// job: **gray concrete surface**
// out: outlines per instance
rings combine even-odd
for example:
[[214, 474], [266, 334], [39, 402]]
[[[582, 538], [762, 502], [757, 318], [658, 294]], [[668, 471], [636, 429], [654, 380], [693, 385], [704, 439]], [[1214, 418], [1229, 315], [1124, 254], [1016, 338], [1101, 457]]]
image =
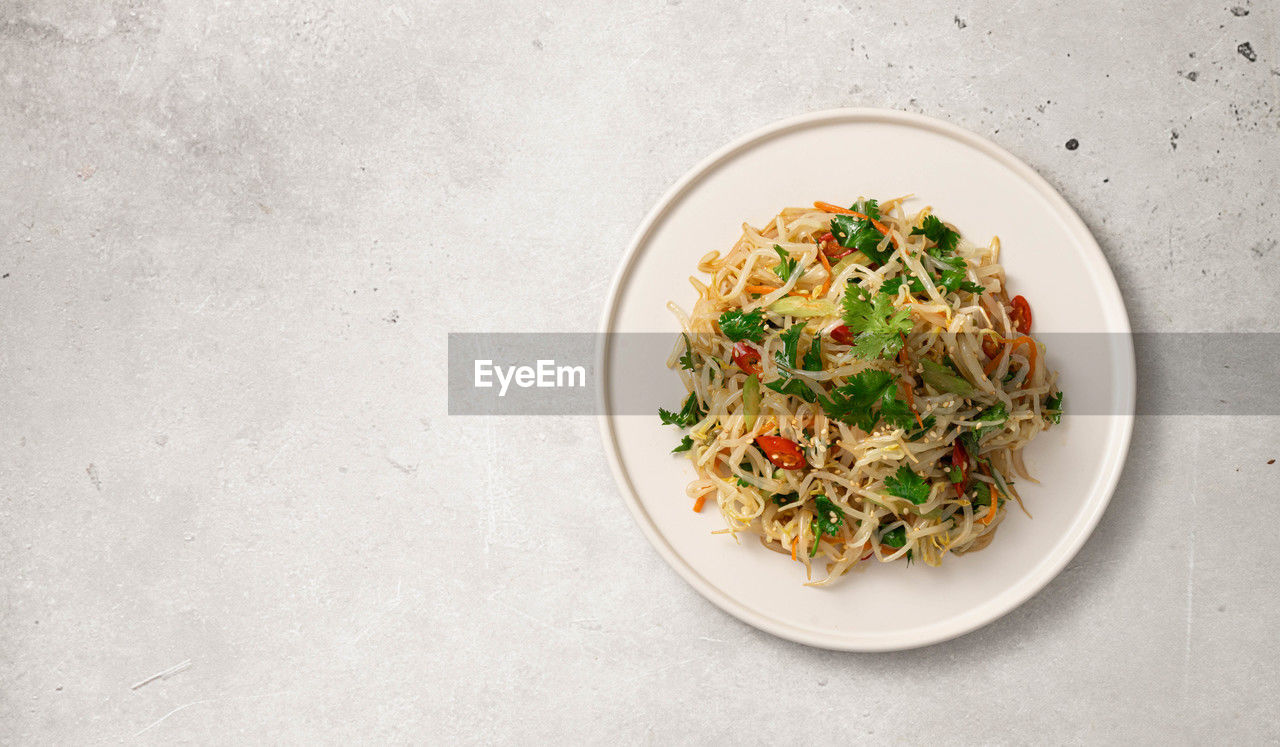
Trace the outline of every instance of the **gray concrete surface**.
[[[1121, 282], [1137, 330], [1276, 330], [1280, 169], [1280, 7], [1257, 0], [1164, 3], [924, 2], [371, 3], [4, 0], [0, 13], [0, 733], [8, 743], [161, 742], [746, 742], [759, 743], [1277, 740], [1279, 541], [1271, 528], [1280, 470], [1275, 418], [1141, 418], [1118, 496], [1085, 550], [1047, 590], [1003, 620], [952, 643], [896, 655], [837, 655], [783, 642], [737, 623], [702, 600], [659, 560], [623, 508], [603, 460], [593, 419], [449, 419], [442, 392], [447, 331], [592, 330], [624, 242], [657, 196], [693, 163], [727, 140], [783, 116], [845, 104], [923, 111], [987, 135], [1033, 165], [1063, 192], [1094, 229]], [[189, 659], [189, 669], [134, 689], [131, 685]]]

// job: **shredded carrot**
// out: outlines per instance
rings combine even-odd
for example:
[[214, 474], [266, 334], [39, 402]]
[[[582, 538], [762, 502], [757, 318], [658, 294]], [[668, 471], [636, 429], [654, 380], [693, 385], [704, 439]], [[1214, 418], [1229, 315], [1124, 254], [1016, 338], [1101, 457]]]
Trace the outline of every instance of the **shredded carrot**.
[[[1001, 344], [1008, 345], [1007, 354], [1011, 355], [1020, 346], [1025, 345], [1029, 350], [1028, 358], [1029, 364], [1029, 371], [1023, 383], [1024, 388], [1028, 383], [1037, 369], [1038, 361], [1038, 348], [1033, 339], [1028, 336], [1024, 335], [1013, 339], [999, 337], [995, 339]], [[989, 376], [998, 367], [999, 361], [1003, 360], [1004, 355], [992, 360], [984, 370], [984, 375]]]
[[702, 509], [705, 501], [706, 495], [704, 494], [698, 497], [693, 505], [693, 512], [700, 512]]
[[776, 287], [757, 285], [748, 285], [743, 289], [749, 293], [769, 294], [779, 289]]
[[924, 425], [919, 413], [915, 410], [914, 403], [913, 387], [904, 379], [900, 379], [899, 383], [905, 395], [908, 406], [920, 427], [923, 429]]
[[817, 255], [821, 263], [827, 272], [827, 277], [815, 298], [820, 298], [825, 296], [829, 290], [833, 280], [832, 268], [824, 252], [819, 247]]
[[991, 504], [988, 511], [984, 517], [978, 521], [984, 525], [989, 525], [997, 512], [997, 491], [994, 485], [988, 484], [990, 491]]
[[984, 375], [990, 378], [991, 375], [998, 367], [1000, 363], [1007, 355], [1006, 349], [1002, 348], [1000, 352], [996, 357], [992, 359], [984, 369]]
[[791, 559], [796, 562], [797, 559], [797, 547], [799, 538], [798, 534], [793, 540], [791, 544]]
[[830, 213], [849, 215], [868, 221], [879, 231], [883, 234], [889, 236], [895, 247], [899, 246], [897, 239], [890, 232], [887, 226], [880, 222], [864, 214], [848, 209], [843, 208], [833, 204], [820, 201], [816, 201], [813, 206], [819, 210]]

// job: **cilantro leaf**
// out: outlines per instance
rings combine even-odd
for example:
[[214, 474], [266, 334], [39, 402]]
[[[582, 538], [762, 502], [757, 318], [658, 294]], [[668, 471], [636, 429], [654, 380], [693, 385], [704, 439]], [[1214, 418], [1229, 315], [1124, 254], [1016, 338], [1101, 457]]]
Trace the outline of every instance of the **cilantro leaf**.
[[927, 502], [930, 494], [930, 484], [911, 470], [909, 466], [905, 465], [900, 466], [896, 473], [885, 480], [885, 484], [890, 494], [908, 500], [917, 506]]
[[721, 314], [718, 323], [722, 333], [733, 342], [748, 340], [759, 343], [763, 340], [765, 333], [764, 311], [760, 308], [745, 314], [740, 310], [732, 309]]
[[[915, 415], [907, 403], [894, 396], [884, 399], [881, 406], [881, 418], [890, 425], [905, 429], [915, 424]], [[897, 391], [896, 386], [893, 391]]]
[[775, 268], [775, 273], [783, 283], [787, 282], [795, 271], [798, 264], [798, 260], [791, 258], [788, 252], [783, 249], [780, 245], [775, 244], [773, 247], [774, 251], [779, 255], [780, 262]]
[[869, 359], [894, 356], [901, 348], [903, 343], [901, 336], [911, 332], [913, 325], [909, 310], [905, 308], [895, 309], [889, 296], [877, 295], [869, 298], [861, 288], [850, 288], [844, 296], [842, 317], [850, 332], [856, 334], [852, 347], [853, 354], [860, 358]]
[[[832, 234], [841, 245], [859, 251], [878, 264], [885, 264], [892, 253], [892, 248], [882, 251], [877, 248], [884, 236], [871, 221], [848, 215], [839, 215], [831, 220], [830, 227]], [[877, 219], [881, 216], [876, 199], [855, 203], [852, 209], [862, 213], [873, 219]]]
[[691, 371], [695, 371], [695, 366], [691, 341], [687, 334], [682, 334], [686, 348], [685, 353], [679, 357], [679, 362], [682, 369]]
[[850, 377], [845, 385], [833, 389], [828, 397], [821, 398], [820, 404], [829, 417], [855, 426], [866, 432], [871, 432], [882, 418], [888, 423], [901, 427], [909, 426], [915, 420], [909, 407], [897, 397], [897, 382], [893, 375], [885, 371], [867, 370]]
[[1059, 391], [1045, 399], [1044, 406], [1045, 416], [1048, 421], [1055, 424], [1061, 424], [1063, 393]]
[[983, 438], [986, 434], [997, 430], [1008, 419], [1008, 413], [1006, 405], [1001, 402], [981, 412], [974, 420], [980, 422], [992, 423], [992, 425], [975, 427], [974, 434], [979, 439]]
[[[804, 327], [804, 323], [797, 323], [778, 335], [783, 343], [782, 350], [774, 355], [779, 363], [792, 369], [799, 368], [799, 344]], [[814, 390], [803, 382], [784, 373], [774, 380], [763, 385], [781, 394], [796, 396], [808, 402], [814, 402], [816, 398]], [[805, 355], [805, 370], [816, 370], [808, 368], [811, 356]], [[814, 349], [811, 345], [810, 354]], [[818, 345], [816, 337], [814, 344]]]
[[936, 418], [932, 414], [923, 419], [922, 426], [911, 432], [907, 435], [905, 440], [909, 442], [914, 442], [919, 440], [931, 430], [936, 423]]
[[776, 392], [786, 395], [790, 395], [798, 397], [808, 402], [814, 402], [817, 396], [812, 389], [800, 380], [783, 376], [763, 385]]
[[774, 504], [780, 507], [795, 502], [798, 498], [798, 494], [794, 492], [782, 494], [778, 493], [772, 495], [771, 498]]
[[937, 246], [928, 252], [935, 257], [944, 257], [954, 252], [956, 249], [959, 233], [947, 227], [934, 215], [929, 215], [924, 218], [921, 226], [913, 229], [911, 235], [923, 235]]
[[692, 448], [693, 440], [691, 436], [686, 435], [682, 439], [680, 444], [671, 450], [671, 454], [686, 452]]
[[898, 275], [883, 282], [880, 288], [880, 293], [890, 297], [897, 296], [900, 287], [909, 279], [909, 284], [910, 292], [915, 293], [922, 293], [926, 290], [921, 280], [916, 276], [907, 277], [903, 275]]
[[658, 412], [662, 423], [682, 427], [688, 427], [700, 421], [704, 414], [697, 397], [696, 393], [690, 393], [680, 411], [676, 413], [660, 408]]
[[814, 523], [818, 526], [821, 534], [834, 535], [838, 532], [844, 521], [844, 514], [840, 507], [824, 495], [817, 495], [815, 499], [814, 511], [815, 515]]
[[815, 336], [810, 346], [803, 359], [803, 369], [807, 371], [821, 371], [823, 367], [821, 356], [821, 336]]
[[813, 527], [814, 535], [814, 543], [808, 555], [812, 558], [816, 553], [821, 536], [826, 535], [836, 535], [844, 521], [844, 514], [838, 506], [824, 495], [819, 495], [815, 498]]
[[805, 327], [803, 323], [794, 324], [779, 335], [783, 343], [782, 350], [775, 354], [776, 359], [781, 363], [793, 369], [797, 368], [799, 359], [798, 350], [800, 337]]
[[954, 292], [958, 290], [979, 294], [985, 291], [985, 287], [972, 282], [967, 279], [967, 262], [961, 257], [950, 257], [938, 260], [940, 264], [947, 268], [942, 271], [936, 280], [936, 284], [946, 289], [947, 292]]
[[880, 542], [883, 545], [894, 548], [902, 548], [906, 543], [906, 532], [904, 526], [899, 526], [894, 529], [887, 532], [881, 537]]

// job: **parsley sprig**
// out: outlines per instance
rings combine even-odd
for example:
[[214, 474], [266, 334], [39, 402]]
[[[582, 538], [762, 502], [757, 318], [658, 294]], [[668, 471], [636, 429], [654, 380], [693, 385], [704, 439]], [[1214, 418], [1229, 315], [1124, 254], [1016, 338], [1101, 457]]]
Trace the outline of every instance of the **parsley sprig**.
[[908, 500], [917, 506], [927, 502], [930, 494], [930, 485], [927, 481], [904, 464], [900, 466], [896, 473], [885, 480], [885, 484], [890, 494]]
[[775, 244], [773, 248], [780, 258], [780, 262], [775, 268], [775, 273], [783, 283], [787, 282], [796, 270], [798, 264], [798, 260], [790, 256], [788, 252], [779, 245]]
[[[877, 248], [884, 236], [871, 221], [848, 215], [839, 215], [831, 220], [830, 227], [832, 234], [841, 245], [859, 251], [878, 264], [885, 264], [893, 250], [882, 251]], [[867, 200], [855, 204], [852, 209], [866, 215], [871, 219], [878, 220], [880, 216], [877, 200]]]
[[817, 495], [814, 501], [814, 518], [813, 523], [814, 543], [809, 553], [810, 558], [815, 555], [821, 536], [826, 535], [836, 536], [844, 520], [844, 514], [840, 507], [824, 495]]
[[905, 429], [914, 423], [914, 417], [908, 405], [897, 396], [898, 391], [896, 378], [888, 372], [876, 370], [867, 370], [851, 376], [845, 385], [833, 389], [828, 397], [822, 398], [821, 405], [829, 417], [855, 426], [866, 432], [871, 432], [882, 419], [888, 424]]
[[910, 235], [923, 235], [936, 245], [928, 252], [933, 256], [940, 258], [948, 256], [956, 251], [959, 234], [946, 226], [934, 215], [929, 215], [924, 218], [921, 226], [913, 229]]
[[662, 423], [682, 427], [689, 427], [701, 420], [705, 413], [698, 400], [696, 393], [690, 393], [678, 414], [659, 407], [658, 411]]
[[735, 342], [746, 340], [758, 343], [763, 340], [765, 333], [765, 322], [763, 309], [757, 309], [748, 313], [744, 313], [739, 309], [731, 309], [721, 314], [717, 321], [722, 333], [730, 340]]
[[901, 336], [911, 332], [913, 325], [908, 308], [894, 308], [891, 298], [881, 294], [869, 295], [862, 288], [849, 288], [843, 299], [843, 320], [855, 336], [851, 351], [859, 358], [870, 359], [893, 356], [902, 348], [903, 341]]
[[1059, 391], [1054, 394], [1046, 398], [1044, 404], [1044, 411], [1046, 419], [1050, 422], [1056, 424], [1060, 424], [1061, 420], [1062, 412], [1063, 392]]
[[695, 365], [693, 353], [693, 348], [688, 334], [682, 334], [685, 344], [685, 352], [679, 357], [678, 361], [682, 369], [691, 371], [695, 371]]

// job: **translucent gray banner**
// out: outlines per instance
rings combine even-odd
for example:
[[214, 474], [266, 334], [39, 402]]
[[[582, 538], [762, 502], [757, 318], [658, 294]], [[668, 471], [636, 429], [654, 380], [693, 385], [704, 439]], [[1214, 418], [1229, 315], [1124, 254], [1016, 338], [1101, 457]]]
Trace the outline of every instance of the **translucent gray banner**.
[[[676, 373], [664, 365], [679, 336], [668, 334], [522, 333], [450, 333], [448, 339], [448, 411], [450, 415], [654, 415], [659, 407], [678, 408], [686, 393]], [[1125, 359], [1124, 352], [1131, 343], [1136, 361], [1136, 413], [1142, 415], [1280, 416], [1280, 333], [1136, 333], [1128, 336], [1088, 333], [1043, 333], [1035, 336], [1045, 345], [1047, 365], [1061, 372], [1060, 385], [1065, 393], [1065, 415], [1121, 415], [1127, 400], [1117, 389], [1127, 378], [1114, 369]]]

